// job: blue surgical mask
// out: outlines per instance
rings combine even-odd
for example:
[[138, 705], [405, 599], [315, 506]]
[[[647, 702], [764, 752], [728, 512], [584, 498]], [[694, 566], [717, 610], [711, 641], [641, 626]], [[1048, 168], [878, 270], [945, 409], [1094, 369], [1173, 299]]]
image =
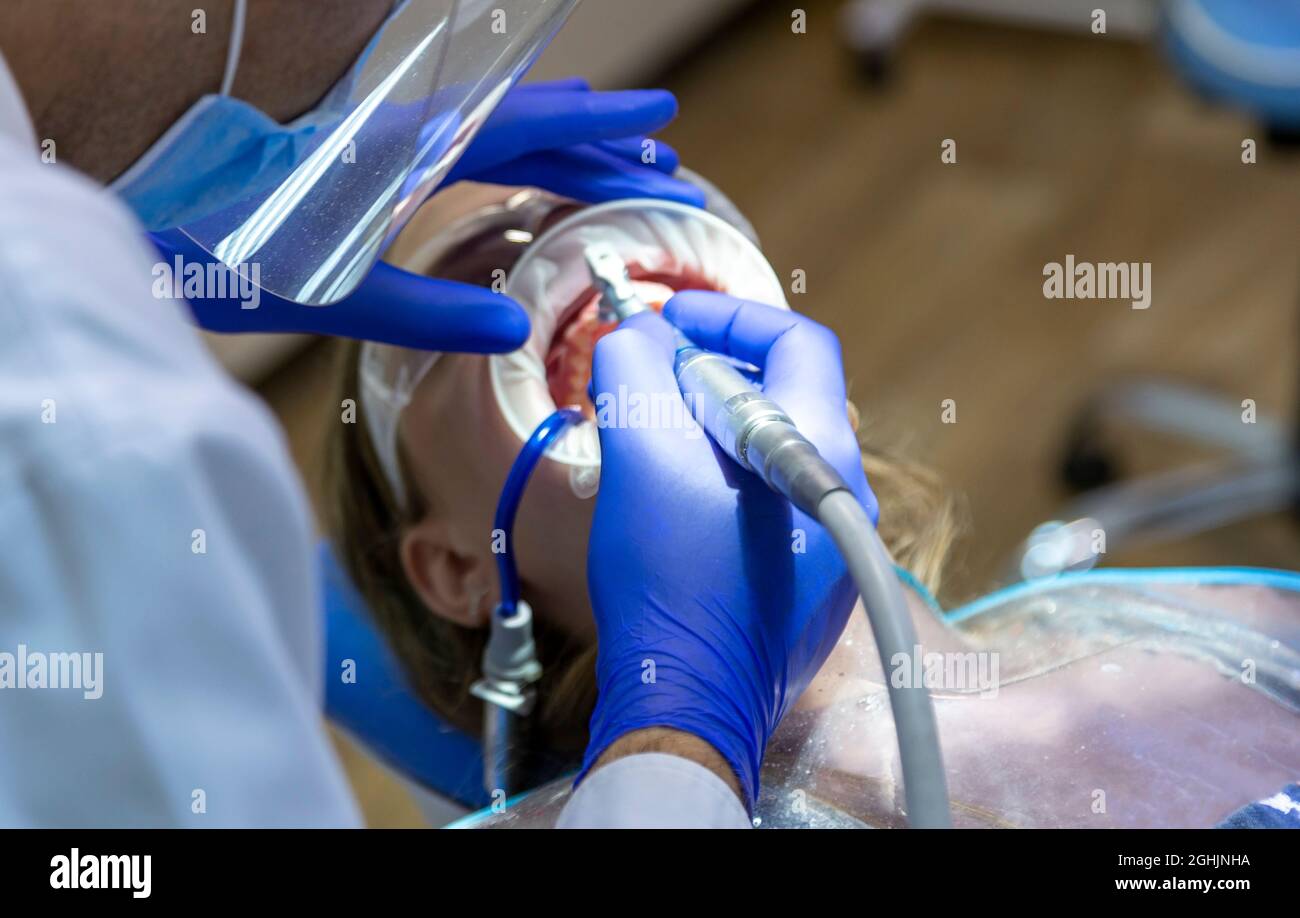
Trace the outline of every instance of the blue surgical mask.
[[[529, 66], [575, 6], [578, 0], [400, 0], [354, 64], [314, 111], [284, 125], [229, 93], [238, 58], [233, 51], [221, 94], [202, 98], [111, 187], [152, 232], [180, 228], [203, 249], [232, 267], [258, 261], [265, 290], [307, 305], [327, 305], [343, 299], [360, 282], [379, 255], [447, 174], [499, 99]], [[492, 21], [500, 10], [511, 10], [512, 32], [504, 39], [492, 31]]]
[[335, 119], [318, 110], [283, 126], [252, 105], [229, 96], [211, 95], [203, 97], [109, 188], [132, 208], [148, 229], [154, 231], [187, 225], [219, 212], [257, 191], [274, 187], [288, 175]]

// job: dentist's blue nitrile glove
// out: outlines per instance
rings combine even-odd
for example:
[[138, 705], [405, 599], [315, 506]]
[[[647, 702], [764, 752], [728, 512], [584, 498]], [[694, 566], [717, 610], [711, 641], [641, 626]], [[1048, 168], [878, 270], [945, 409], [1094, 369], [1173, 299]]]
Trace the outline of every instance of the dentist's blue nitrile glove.
[[[509, 298], [482, 287], [417, 275], [379, 261], [351, 295], [331, 306], [305, 306], [260, 290], [257, 308], [249, 309], [236, 297], [195, 298], [188, 301], [198, 325], [210, 331], [228, 333], [305, 333], [374, 341], [425, 350], [470, 353], [505, 353], [517, 349], [529, 338], [530, 322], [522, 307]], [[178, 256], [186, 264], [213, 262], [214, 258], [178, 229], [148, 234], [163, 259], [171, 265]]]
[[[603, 468], [588, 557], [588, 580], [598, 634], [598, 695], [582, 776], [621, 735], [646, 727], [668, 727], [696, 735], [716, 748], [734, 769], [751, 807], [757, 797], [761, 759], [770, 735], [825, 660], [841, 634], [857, 595], [837, 550], [823, 528], [715, 448], [699, 427], [679, 422], [686, 409], [673, 372], [674, 336], [664, 319], [649, 313], [635, 316], [598, 343], [593, 366]], [[764, 371], [763, 387], [844, 478], [875, 520], [878, 509], [862, 469], [860, 449], [849, 422], [838, 339], [827, 328], [796, 314], [718, 294], [688, 291], [670, 299], [664, 315], [699, 345], [753, 363]]]
[[[491, 115], [443, 185], [463, 180], [534, 186], [590, 203], [629, 197], [659, 197], [703, 207], [704, 193], [693, 185], [670, 177], [679, 162], [674, 150], [656, 142], [654, 164], [642, 162], [644, 136], [670, 122], [678, 110], [674, 97], [666, 91], [593, 92], [582, 80], [573, 79], [513, 88]], [[208, 298], [189, 301], [198, 324], [211, 332], [309, 333], [390, 343], [418, 349], [476, 353], [512, 352], [523, 344], [529, 335], [528, 318], [520, 306], [509, 298], [480, 287], [416, 275], [380, 262], [349, 297], [332, 306], [304, 306], [262, 291], [257, 309], [245, 309], [240, 301], [228, 298]], [[181, 232], [172, 230], [149, 234], [155, 246], [169, 264], [178, 254], [187, 263], [209, 263], [216, 260]]]
[[595, 92], [580, 78], [517, 86], [504, 97], [443, 184], [469, 180], [507, 185], [533, 186], [589, 203], [632, 197], [654, 197], [704, 207], [704, 192], [689, 183], [672, 178], [679, 164], [679, 156], [667, 145], [656, 140], [652, 146], [655, 162], [644, 163], [645, 136], [667, 125], [677, 115], [677, 102], [671, 93], [661, 90]]

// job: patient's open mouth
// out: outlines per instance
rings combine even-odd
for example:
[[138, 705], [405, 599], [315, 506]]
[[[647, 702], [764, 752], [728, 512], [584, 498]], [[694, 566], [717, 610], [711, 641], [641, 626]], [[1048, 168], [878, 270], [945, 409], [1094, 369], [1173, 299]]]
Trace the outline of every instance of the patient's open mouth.
[[[594, 408], [588, 395], [592, 374], [592, 362], [596, 343], [616, 327], [616, 323], [602, 322], [599, 315], [599, 294], [593, 289], [589, 289], [563, 311], [547, 353], [545, 365], [549, 393], [557, 406], [579, 408], [588, 419], [594, 419]], [[694, 276], [652, 274], [635, 265], [629, 265], [629, 273], [642, 299], [657, 311], [662, 311], [664, 304], [676, 291], [689, 289], [714, 289], [701, 278]]]

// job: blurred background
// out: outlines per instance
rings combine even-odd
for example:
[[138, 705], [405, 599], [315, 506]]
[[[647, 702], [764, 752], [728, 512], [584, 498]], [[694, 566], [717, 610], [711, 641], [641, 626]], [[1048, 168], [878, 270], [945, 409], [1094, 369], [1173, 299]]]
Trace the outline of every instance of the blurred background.
[[[583, 5], [534, 73], [540, 78], [584, 74], [601, 89], [658, 84], [678, 94], [682, 116], [664, 135], [688, 165], [720, 186], [752, 221], [779, 276], [806, 271], [807, 289], [790, 303], [840, 333], [853, 399], [863, 413], [865, 441], [931, 467], [964, 505], [965, 530], [950, 567], [944, 598], [951, 605], [1005, 581], [1022, 540], [1089, 485], [1136, 478], [1224, 455], [1260, 456], [1294, 429], [1300, 374], [1300, 158], [1285, 126], [1197, 92], [1164, 52], [1153, 2], [1107, 3], [1106, 34], [1093, 32], [1092, 2], [940, 0], [930, 3], [812, 0], [794, 5], [744, 0], [594, 0]], [[311, 340], [274, 348], [253, 337], [216, 342], [222, 358], [262, 393], [284, 423], [307, 481], [316, 481], [325, 425], [337, 416], [328, 390], [331, 347]], [[1190, 537], [1116, 547], [1107, 564], [1300, 566], [1300, 525], [1280, 500], [1262, 500], [1244, 518]], [[1209, 411], [1216, 438], [1237, 440], [1228, 453], [1134, 423], [1084, 423], [1082, 412], [1095, 396], [1136, 377], [1221, 399], [1237, 429], [1224, 434], [1223, 411]], [[1069, 255], [1080, 261], [1151, 263], [1151, 308], [1136, 311], [1127, 300], [1045, 300], [1043, 267]], [[341, 737], [340, 748], [372, 826], [427, 825], [408, 788]], [[1241, 404], [1252, 399], [1260, 424], [1240, 424]], [[1242, 163], [1243, 140], [1257, 141], [1257, 163]], [[956, 141], [956, 164], [940, 161], [944, 140]], [[957, 423], [944, 423], [942, 405], [954, 400]]]

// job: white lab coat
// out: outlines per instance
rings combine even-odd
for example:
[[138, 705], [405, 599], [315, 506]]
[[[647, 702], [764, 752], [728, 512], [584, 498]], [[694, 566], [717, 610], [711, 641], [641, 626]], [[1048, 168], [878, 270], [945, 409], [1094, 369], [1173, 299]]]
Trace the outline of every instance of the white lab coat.
[[[323, 641], [307, 504], [275, 421], [260, 403], [222, 374], [189, 325], [185, 303], [153, 298], [149, 265], [155, 258], [130, 214], [106, 192], [62, 166], [42, 164], [22, 99], [0, 57], [0, 744], [0, 826], [355, 826], [361, 820], [321, 720]], [[600, 771], [580, 789], [565, 816], [567, 825], [642, 824], [654, 814], [674, 813], [696, 826], [744, 824], [744, 811], [718, 778], [690, 762], [639, 755]], [[18, 687], [3, 661], [23, 654], [103, 654], [98, 698], [78, 688]]]
[[[358, 825], [360, 818], [320, 717], [323, 655], [308, 509], [278, 428], [265, 408], [222, 373], [185, 319], [186, 304], [152, 297], [149, 266], [154, 259], [130, 214], [104, 191], [65, 167], [44, 164], [9, 70], [0, 62], [0, 564], [0, 654], [103, 653], [101, 697], [89, 701], [78, 689], [0, 687], [0, 826], [109, 826]], [[194, 552], [201, 529], [206, 552]]]

